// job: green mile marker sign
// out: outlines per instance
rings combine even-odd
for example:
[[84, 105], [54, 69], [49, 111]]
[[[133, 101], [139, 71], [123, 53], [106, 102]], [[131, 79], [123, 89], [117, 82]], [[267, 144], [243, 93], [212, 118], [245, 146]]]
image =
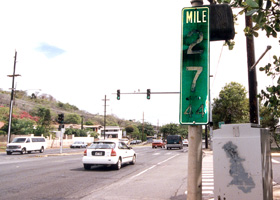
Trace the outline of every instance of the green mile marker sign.
[[181, 61], [180, 104], [180, 123], [188, 125], [200, 125], [207, 124], [209, 118], [208, 114], [209, 100], [209, 43], [210, 39], [209, 30], [209, 7], [191, 7], [191, 8], [182, 8], [182, 28]]

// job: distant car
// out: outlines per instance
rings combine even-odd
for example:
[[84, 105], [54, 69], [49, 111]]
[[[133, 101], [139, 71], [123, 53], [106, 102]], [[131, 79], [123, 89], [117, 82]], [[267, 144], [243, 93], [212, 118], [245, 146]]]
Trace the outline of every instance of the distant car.
[[170, 149], [174, 148], [183, 149], [183, 145], [182, 140], [183, 140], [181, 136], [179, 135], [168, 135], [167, 138], [167, 150]]
[[12, 142], [8, 144], [7, 145], [6, 151], [7, 155], [10, 155], [15, 152], [20, 152], [21, 154], [25, 154], [26, 152], [29, 154], [33, 151], [38, 151], [42, 154], [47, 147], [47, 143], [45, 138], [43, 137], [37, 137], [23, 136], [21, 137], [14, 138]]
[[82, 141], [75, 141], [74, 143], [70, 145], [70, 148], [86, 148], [87, 147], [87, 143]]
[[153, 140], [152, 144], [152, 148], [158, 148], [156, 147], [165, 148], [165, 142], [164, 144], [163, 140]]
[[183, 146], [188, 146], [188, 142], [189, 144], [188, 139], [184, 139], [183, 142]]
[[129, 143], [132, 145], [133, 144], [137, 144], [142, 143], [142, 140], [133, 140]]
[[132, 140], [131, 142], [130, 140], [130, 145], [137, 144], [137, 141], [136, 140]]
[[134, 165], [136, 162], [136, 154], [132, 147], [128, 147], [125, 143], [117, 140], [106, 140], [102, 141], [98, 141], [94, 142], [84, 151], [84, 155], [82, 160], [84, 167], [85, 171], [91, 169], [91, 166], [96, 165], [101, 165], [112, 166], [117, 170], [119, 170], [122, 166], [122, 164], [127, 163]]
[[119, 141], [123, 142], [127, 145], [129, 141], [127, 138], [121, 138], [123, 139], [119, 139]]

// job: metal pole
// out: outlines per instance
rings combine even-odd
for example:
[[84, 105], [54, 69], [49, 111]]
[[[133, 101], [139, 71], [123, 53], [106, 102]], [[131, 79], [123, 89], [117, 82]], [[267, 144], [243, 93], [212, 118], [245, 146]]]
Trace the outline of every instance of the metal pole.
[[10, 105], [9, 116], [8, 132], [8, 139], [7, 143], [10, 143], [11, 131], [12, 115], [13, 109], [14, 93], [14, 81], [15, 75], [16, 65], [17, 53], [15, 50], [14, 65], [12, 78], [12, 82], [11, 97]]
[[60, 154], [62, 154], [62, 149], [63, 143], [62, 139], [63, 137], [62, 126], [61, 124], [60, 137]]
[[[247, 60], [248, 74], [249, 94], [249, 98], [250, 118], [250, 122], [255, 124], [259, 124], [259, 118], [258, 120], [259, 114], [258, 106], [257, 91], [257, 79], [255, 66], [254, 68], [250, 68], [255, 64], [255, 57], [254, 40], [253, 36], [251, 37], [246, 36], [247, 54]], [[245, 16], [246, 27], [248, 27], [252, 28], [252, 20], [251, 16]]]
[[205, 149], [208, 149], [208, 125], [205, 125]]
[[[188, 178], [187, 199], [189, 200], [201, 200], [202, 198], [202, 125], [196, 125], [198, 126], [190, 125], [189, 128], [188, 140], [189, 140], [188, 161]], [[192, 7], [202, 6], [203, 4], [203, 0], [191, 0], [191, 3]]]

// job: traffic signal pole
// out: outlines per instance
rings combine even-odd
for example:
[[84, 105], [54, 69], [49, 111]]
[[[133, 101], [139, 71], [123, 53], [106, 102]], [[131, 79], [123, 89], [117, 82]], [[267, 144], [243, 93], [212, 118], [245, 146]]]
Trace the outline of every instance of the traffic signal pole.
[[[202, 125], [189, 125], [188, 130], [189, 130], [188, 137], [189, 142], [188, 157], [188, 176], [187, 195], [187, 199], [190, 200], [201, 200], [202, 198]], [[203, 4], [203, 0], [191, 0], [191, 3], [192, 7], [202, 6]]]
[[[254, 124], [259, 124], [259, 110], [258, 106], [257, 89], [257, 79], [256, 70], [255, 66], [253, 69], [252, 67], [255, 63], [255, 55], [254, 40], [253, 36], [251, 37], [246, 36], [247, 57], [248, 75], [249, 94], [249, 98], [250, 118], [250, 122]], [[252, 28], [252, 17], [250, 16], [245, 16], [246, 27], [248, 27]]]

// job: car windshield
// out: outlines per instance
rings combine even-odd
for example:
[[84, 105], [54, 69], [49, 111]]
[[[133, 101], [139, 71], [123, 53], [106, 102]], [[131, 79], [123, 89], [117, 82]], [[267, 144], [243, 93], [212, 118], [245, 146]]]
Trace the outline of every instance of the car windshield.
[[24, 143], [26, 139], [27, 138], [16, 138], [11, 142], [14, 143]]
[[110, 149], [115, 148], [115, 143], [113, 142], [94, 142], [94, 144], [93, 142], [89, 148], [92, 149]]
[[74, 142], [74, 144], [81, 144], [83, 143], [79, 141], [75, 141], [77, 142]]
[[162, 143], [162, 140], [155, 140], [152, 142], [157, 143]]

